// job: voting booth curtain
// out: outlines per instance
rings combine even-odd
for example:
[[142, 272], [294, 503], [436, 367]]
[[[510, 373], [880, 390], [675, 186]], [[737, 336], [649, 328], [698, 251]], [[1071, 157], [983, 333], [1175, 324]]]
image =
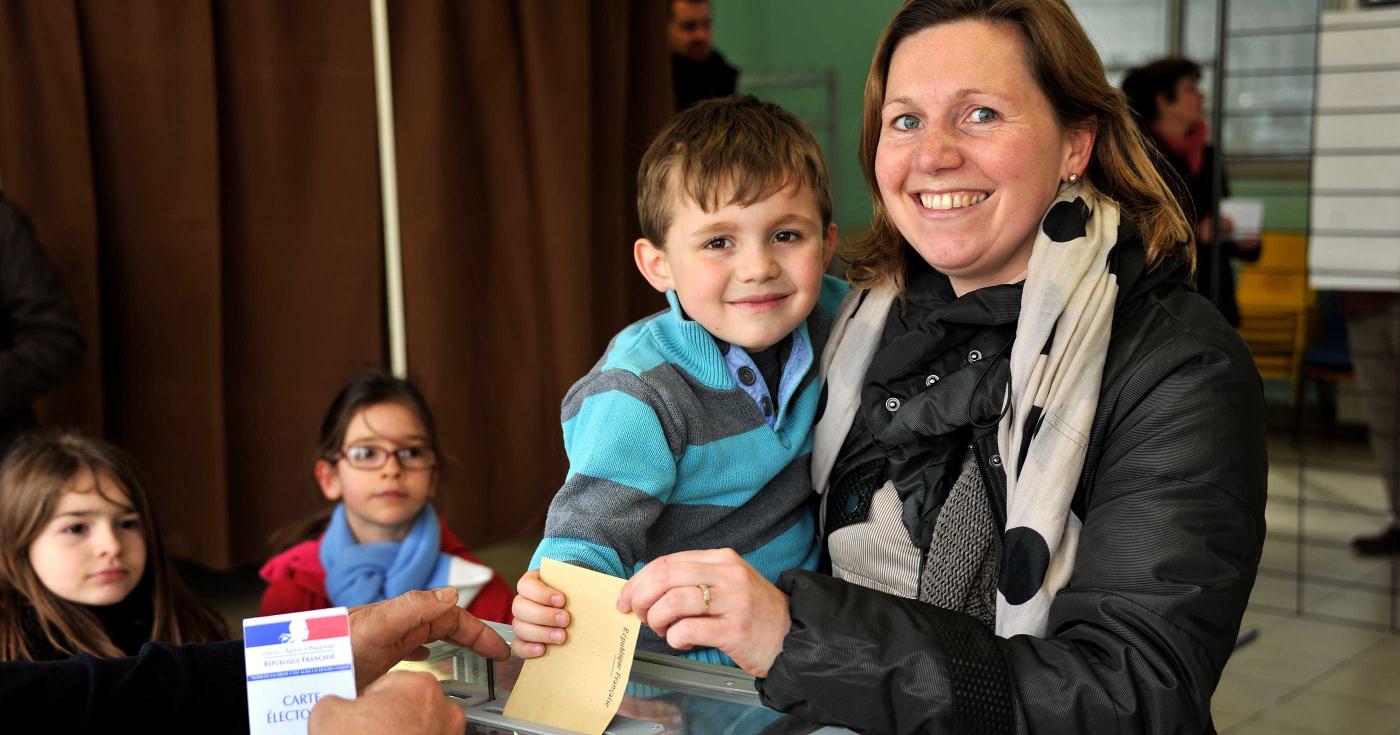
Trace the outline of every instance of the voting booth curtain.
[[[88, 347], [82, 371], [40, 406], [48, 422], [103, 435], [132, 452], [144, 470], [172, 552], [221, 569], [266, 558], [274, 531], [325, 506], [310, 473], [321, 415], [340, 386], [360, 369], [386, 364], [384, 269], [369, 2], [250, 0], [214, 2], [0, 0], [0, 188], [28, 212], [83, 322]], [[640, 0], [474, 0], [470, 2], [389, 3], [409, 365], [431, 402], [448, 461], [436, 503], [442, 516], [471, 546], [490, 543], [537, 526], [565, 471], [558, 403], [570, 383], [588, 369], [617, 328], [662, 306], [631, 265], [635, 168], [647, 141], [671, 113], [664, 4]]]

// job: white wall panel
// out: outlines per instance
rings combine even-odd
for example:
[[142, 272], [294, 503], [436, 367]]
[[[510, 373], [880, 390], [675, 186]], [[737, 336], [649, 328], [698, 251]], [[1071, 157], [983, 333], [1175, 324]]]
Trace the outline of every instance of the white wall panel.
[[1374, 72], [1323, 73], [1318, 75], [1317, 105], [1320, 110], [1356, 108], [1371, 108], [1381, 106], [1400, 106], [1400, 71], [1382, 71]]
[[1363, 238], [1314, 236], [1310, 244], [1309, 267], [1312, 287], [1319, 289], [1356, 290], [1400, 290], [1400, 239], [1388, 238]]
[[[1319, 40], [1313, 180], [1314, 194], [1311, 199], [1310, 282], [1315, 289], [1400, 291], [1400, 70], [1383, 68], [1400, 64], [1400, 9], [1364, 10], [1324, 12]], [[1363, 65], [1383, 67], [1369, 72], [1327, 71]], [[1344, 114], [1353, 109], [1384, 109], [1376, 114]], [[1328, 155], [1337, 150], [1359, 151], [1361, 155]], [[1375, 192], [1398, 191], [1378, 197]]]
[[1394, 233], [1397, 243], [1400, 243], [1400, 196], [1377, 197], [1373, 196], [1313, 196], [1312, 201], [1311, 220], [1313, 229], [1328, 231], [1343, 230]]
[[1400, 113], [1379, 114], [1324, 115], [1317, 117], [1315, 123], [1317, 148], [1324, 150], [1369, 149], [1400, 149]]
[[1375, 28], [1363, 30], [1323, 32], [1320, 42], [1320, 54], [1326, 61], [1323, 69], [1332, 66], [1400, 64], [1400, 28]]
[[1371, 156], [1321, 156], [1314, 158], [1312, 166], [1312, 187], [1327, 191], [1347, 189], [1370, 190], [1394, 190], [1400, 198], [1400, 154]]

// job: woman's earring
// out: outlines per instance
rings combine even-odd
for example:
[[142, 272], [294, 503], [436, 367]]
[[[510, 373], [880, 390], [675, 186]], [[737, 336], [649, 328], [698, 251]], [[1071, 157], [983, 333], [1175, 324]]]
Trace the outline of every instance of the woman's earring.
[[1079, 174], [1071, 172], [1068, 176], [1068, 183], [1073, 184], [1078, 182], [1081, 178]]

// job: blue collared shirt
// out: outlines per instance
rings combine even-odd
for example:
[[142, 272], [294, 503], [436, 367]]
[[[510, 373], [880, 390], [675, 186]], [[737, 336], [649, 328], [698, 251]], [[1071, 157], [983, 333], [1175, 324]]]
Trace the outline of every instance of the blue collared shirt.
[[[773, 386], [767, 386], [757, 365], [745, 349], [736, 345], [728, 345], [727, 351], [723, 349], [726, 365], [738, 384], [754, 401], [770, 427], [776, 427], [778, 415], [777, 406], [786, 405], [797, 385], [810, 366], [813, 358], [811, 345], [805, 329], [798, 328], [791, 333], [792, 341], [790, 354], [783, 366], [777, 390], [773, 391]], [[771, 398], [775, 391], [781, 400], [776, 402]]]

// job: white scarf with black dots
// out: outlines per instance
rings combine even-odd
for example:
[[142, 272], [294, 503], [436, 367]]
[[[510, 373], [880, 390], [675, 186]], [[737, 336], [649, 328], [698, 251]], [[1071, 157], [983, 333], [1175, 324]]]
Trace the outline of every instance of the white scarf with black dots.
[[[1069, 509], [1080, 478], [1096, 410], [1118, 288], [1109, 255], [1118, 241], [1119, 212], [1111, 202], [1097, 197], [1081, 183], [1064, 187], [1043, 219], [1029, 265], [1011, 358], [1010, 403], [998, 427], [998, 453], [1007, 477], [1007, 522], [997, 583], [996, 633], [1004, 638], [1024, 633], [1044, 637], [1051, 601], [1068, 580], [1073, 565], [1081, 522]], [[893, 288], [879, 285], [867, 293], [853, 292], [841, 306], [821, 363], [828, 396], [825, 413], [815, 427], [811, 469], [814, 488], [822, 494], [859, 405], [860, 390], [881, 338], [884, 322], [897, 296]]]
[[1115, 205], [1079, 183], [1063, 187], [1045, 217], [1033, 246], [1010, 363], [1010, 405], [998, 426], [998, 445], [1007, 479], [1007, 520], [997, 598], [996, 633], [1003, 637], [1025, 634], [1044, 636], [1053, 596], [1069, 581], [1082, 522], [1069, 509], [1081, 475], [1097, 405], [1118, 291], [1117, 277], [1111, 269], [1110, 254], [1117, 242], [1120, 215]]

